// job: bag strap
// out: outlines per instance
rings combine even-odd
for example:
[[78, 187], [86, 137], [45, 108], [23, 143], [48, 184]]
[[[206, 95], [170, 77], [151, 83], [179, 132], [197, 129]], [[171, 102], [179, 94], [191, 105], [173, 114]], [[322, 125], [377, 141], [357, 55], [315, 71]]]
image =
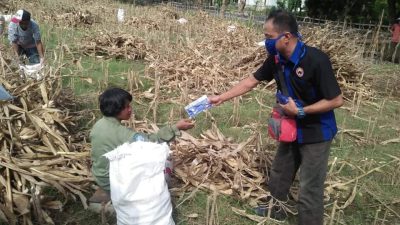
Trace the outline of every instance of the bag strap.
[[277, 67], [278, 73], [278, 77], [281, 88], [282, 94], [286, 96], [290, 96], [286, 85], [286, 81], [284, 76], [282, 68], [281, 69], [279, 65]]

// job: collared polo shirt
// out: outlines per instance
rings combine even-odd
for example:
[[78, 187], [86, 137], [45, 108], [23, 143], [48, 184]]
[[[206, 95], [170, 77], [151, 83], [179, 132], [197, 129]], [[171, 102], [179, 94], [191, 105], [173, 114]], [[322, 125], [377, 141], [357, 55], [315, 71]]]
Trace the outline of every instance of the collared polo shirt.
[[[294, 51], [289, 59], [285, 60], [282, 56], [270, 56], [265, 60], [263, 64], [254, 74], [255, 79], [262, 81], [267, 81], [276, 80], [278, 90], [282, 91], [281, 82], [286, 82], [286, 86], [288, 90], [290, 97], [300, 102], [305, 106], [313, 104], [323, 99], [330, 100], [340, 95], [341, 91], [333, 71], [331, 63], [328, 56], [320, 50], [306, 45], [298, 40]], [[296, 119], [297, 123], [297, 143], [315, 143], [332, 140], [337, 132], [337, 128], [334, 111], [332, 110], [324, 113], [312, 114], [307, 114], [303, 119]], [[278, 69], [282, 69], [286, 81], [279, 81]]]

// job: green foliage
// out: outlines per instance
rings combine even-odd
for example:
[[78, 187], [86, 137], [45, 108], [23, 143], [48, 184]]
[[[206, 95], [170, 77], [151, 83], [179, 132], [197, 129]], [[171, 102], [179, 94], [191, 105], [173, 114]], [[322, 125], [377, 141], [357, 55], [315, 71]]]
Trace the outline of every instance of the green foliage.
[[300, 12], [301, 10], [301, 0], [278, 0], [277, 3], [277, 7], [281, 9], [285, 9], [291, 12]]
[[359, 0], [355, 1], [345, 0], [306, 0], [305, 4], [308, 16], [312, 17], [328, 19], [335, 20], [343, 20], [345, 19], [354, 22], [368, 23], [371, 22], [378, 22], [380, 19], [380, 17], [383, 10], [385, 14], [384, 19], [384, 23], [388, 24], [390, 20], [388, 17], [388, 0]]

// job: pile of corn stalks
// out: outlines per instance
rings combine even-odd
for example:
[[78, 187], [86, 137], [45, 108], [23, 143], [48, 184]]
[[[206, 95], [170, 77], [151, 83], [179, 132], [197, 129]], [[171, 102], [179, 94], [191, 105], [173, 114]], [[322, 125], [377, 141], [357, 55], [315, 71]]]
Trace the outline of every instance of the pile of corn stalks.
[[266, 169], [260, 166], [267, 162], [271, 162], [272, 155], [265, 150], [260, 152], [255, 145], [256, 137], [253, 136], [243, 143], [238, 144], [223, 135], [215, 125], [213, 129], [205, 131], [199, 140], [187, 133], [184, 133], [175, 146], [174, 155], [175, 173], [185, 184], [189, 184], [199, 188], [203, 188], [229, 195], [234, 195], [244, 200], [255, 199], [268, 194], [264, 187], [265, 177], [261, 172]]
[[124, 23], [126, 25], [132, 28], [140, 29], [144, 29], [143, 28], [147, 30], [153, 29], [158, 30], [160, 29], [159, 25], [156, 21], [143, 17], [131, 17], [127, 19], [126, 19]]
[[83, 193], [87, 192], [92, 181], [89, 164], [89, 149], [85, 139], [85, 134], [76, 130], [77, 123], [80, 117], [77, 113], [71, 112], [63, 106], [73, 104], [74, 99], [61, 88], [61, 78], [55, 75], [59, 71], [47, 71], [44, 79], [40, 81], [29, 80], [25, 81], [20, 80], [18, 75], [6, 69], [6, 73], [0, 79], [0, 83], [16, 98], [11, 102], [0, 102], [0, 189], [1, 193], [0, 202], [0, 219], [10, 224], [33, 224], [33, 219], [40, 224], [54, 224], [50, 216], [49, 209], [61, 210], [64, 204], [58, 199], [48, 196], [42, 191], [47, 187], [56, 188], [66, 199], [78, 197], [86, 208], [86, 199]]
[[14, 1], [6, 0], [4, 0], [0, 2], [0, 5], [1, 13], [9, 13], [11, 14], [16, 12], [14, 12], [15, 10], [15, 6]]
[[[250, 53], [256, 44], [256, 34], [252, 33], [249, 28], [240, 25], [236, 25], [236, 30], [228, 33], [227, 28], [230, 23], [222, 20], [214, 19], [206, 14], [200, 12], [196, 16], [188, 18], [188, 25], [174, 27], [170, 30], [175, 34], [180, 35], [186, 44], [181, 46], [180, 44], [169, 46], [161, 44], [151, 49], [157, 49], [145, 58], [150, 61], [149, 72], [161, 76], [161, 88], [168, 91], [172, 91], [187, 88], [192, 94], [219, 93], [226, 90], [242, 78], [249, 75], [252, 68], [247, 70], [239, 69], [233, 69], [232, 66], [238, 60], [236, 56]], [[192, 38], [191, 33], [201, 34], [199, 38]], [[173, 51], [166, 52], [164, 49], [173, 47]]]
[[163, 19], [178, 19], [179, 17], [179, 15], [177, 11], [171, 8], [167, 7], [160, 7], [160, 15], [162, 15]]
[[140, 59], [144, 59], [147, 51], [147, 47], [144, 41], [140, 38], [129, 34], [123, 33], [113, 33], [106, 31], [99, 33], [99, 36], [87, 36], [84, 42], [80, 47], [82, 52], [87, 55], [93, 55], [97, 57], [125, 59], [135, 60]]
[[301, 31], [307, 44], [320, 49], [328, 55], [330, 59], [338, 81], [341, 86], [345, 96], [352, 97], [355, 92], [357, 92], [367, 98], [375, 96], [373, 90], [372, 92], [371, 86], [364, 77], [365, 73], [369, 66], [363, 61], [362, 52], [362, 47], [359, 43], [363, 41], [364, 36], [360, 34], [356, 33], [351, 30], [339, 30], [331, 25], [329, 24], [322, 27], [306, 27]]
[[88, 10], [83, 11], [79, 10], [72, 9], [70, 12], [68, 12], [61, 14], [54, 14], [44, 18], [46, 19], [53, 24], [55, 24], [61, 26], [75, 27], [82, 26], [88, 26], [92, 25], [100, 20], [96, 17]]

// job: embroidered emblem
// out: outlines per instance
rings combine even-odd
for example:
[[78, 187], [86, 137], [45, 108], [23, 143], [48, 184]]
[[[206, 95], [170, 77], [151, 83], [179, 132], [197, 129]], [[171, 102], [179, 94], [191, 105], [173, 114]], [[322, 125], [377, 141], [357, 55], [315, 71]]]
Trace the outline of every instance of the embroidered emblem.
[[299, 67], [296, 69], [296, 75], [301, 78], [304, 74], [304, 72], [303, 68]]

